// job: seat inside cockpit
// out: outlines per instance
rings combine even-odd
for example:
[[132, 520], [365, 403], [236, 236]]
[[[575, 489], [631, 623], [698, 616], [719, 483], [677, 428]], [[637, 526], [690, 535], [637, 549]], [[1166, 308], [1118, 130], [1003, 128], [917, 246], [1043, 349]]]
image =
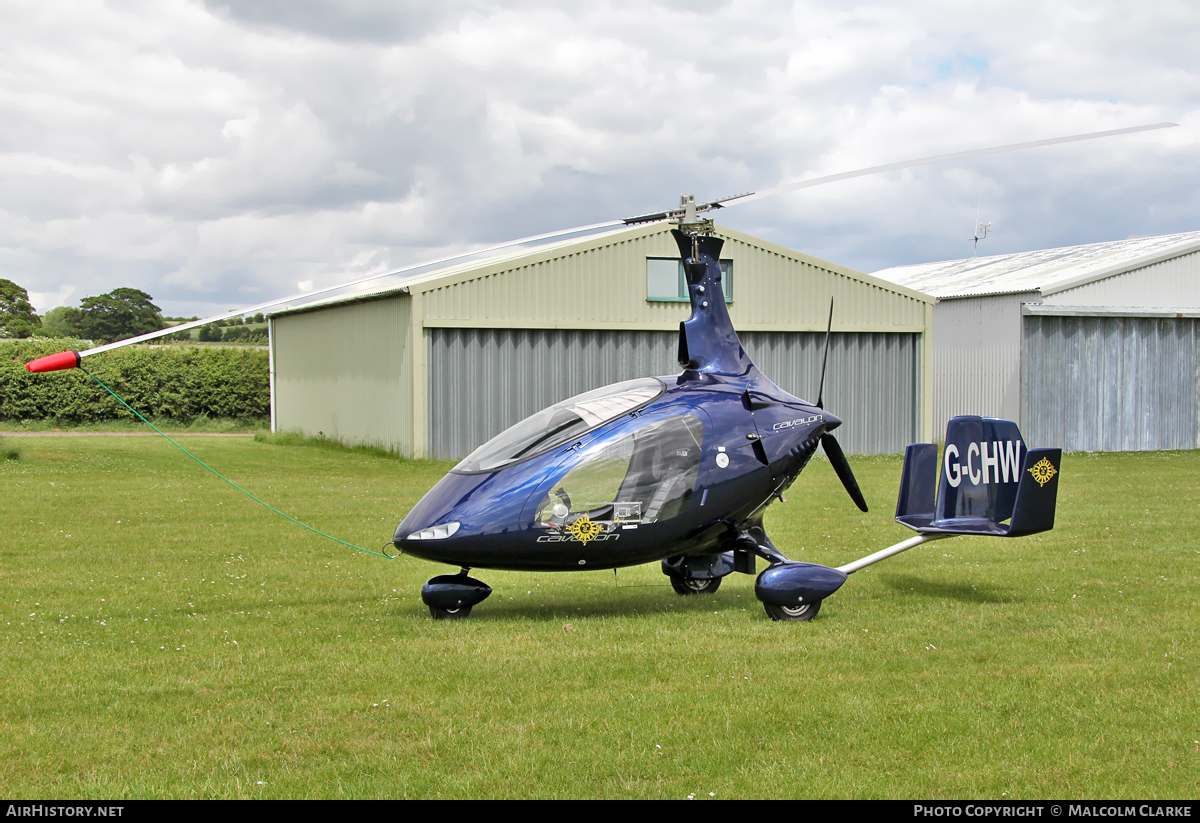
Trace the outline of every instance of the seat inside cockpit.
[[696, 486], [703, 444], [703, 425], [696, 415], [688, 413], [653, 422], [590, 455], [566, 474], [543, 499], [535, 515], [537, 524], [547, 527], [563, 527], [585, 515], [591, 522], [612, 525], [662, 522], [679, 515], [687, 507]]

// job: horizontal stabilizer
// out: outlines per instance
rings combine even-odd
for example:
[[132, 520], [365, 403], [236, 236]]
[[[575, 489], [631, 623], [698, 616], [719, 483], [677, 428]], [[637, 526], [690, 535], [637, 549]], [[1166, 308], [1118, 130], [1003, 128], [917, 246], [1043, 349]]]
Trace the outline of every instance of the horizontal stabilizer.
[[937, 446], [933, 444], [912, 444], [906, 451], [895, 520], [921, 534], [967, 534], [993, 536], [1021, 536], [1053, 529], [1062, 449], [1026, 449], [1017, 426], [1010, 421], [976, 417], [957, 417], [950, 421], [941, 466], [941, 481], [935, 494], [938, 472]]

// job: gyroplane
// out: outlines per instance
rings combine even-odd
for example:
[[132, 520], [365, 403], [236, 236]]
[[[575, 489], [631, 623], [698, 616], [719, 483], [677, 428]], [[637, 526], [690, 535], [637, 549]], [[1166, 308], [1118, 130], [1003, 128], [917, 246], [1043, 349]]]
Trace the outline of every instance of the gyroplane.
[[[916, 532], [916, 536], [839, 567], [793, 561], [774, 545], [762, 524], [766, 508], [786, 492], [821, 447], [853, 502], [865, 513], [867, 504], [834, 433], [843, 421], [823, 407], [824, 365], [815, 403], [783, 391], [756, 367], [741, 345], [726, 308], [719, 261], [722, 242], [704, 213], [736, 203], [838, 180], [941, 161], [1167, 127], [1159, 124], [977, 150], [870, 168], [701, 203], [686, 194], [678, 208], [512, 241], [475, 254], [578, 232], [653, 221], [671, 221], [686, 279], [691, 312], [678, 326], [678, 374], [625, 381], [565, 399], [503, 431], [464, 458], [403, 517], [391, 540], [402, 553], [458, 567], [459, 572], [434, 576], [422, 587], [422, 599], [435, 619], [462, 619], [493, 590], [469, 573], [476, 568], [533, 571], [604, 570], [658, 562], [677, 594], [700, 595], [716, 591], [725, 575], [757, 574], [754, 591], [772, 620], [809, 621], [851, 573], [926, 542], [956, 535], [1015, 537], [1050, 530], [1054, 523], [1061, 449], [1026, 447], [1015, 422], [981, 417], [957, 417], [949, 422], [941, 460], [935, 443], [909, 445], [902, 470], [895, 520]], [[181, 330], [298, 301], [374, 278], [246, 308], [80, 352], [65, 352], [29, 362], [30, 372], [76, 368], [84, 357]], [[767, 561], [765, 571], [757, 573], [757, 558]]]

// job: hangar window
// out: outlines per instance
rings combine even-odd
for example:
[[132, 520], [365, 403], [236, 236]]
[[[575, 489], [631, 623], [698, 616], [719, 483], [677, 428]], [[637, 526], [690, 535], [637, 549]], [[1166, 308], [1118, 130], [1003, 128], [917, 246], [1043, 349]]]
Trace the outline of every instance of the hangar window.
[[[651, 302], [689, 302], [683, 263], [679, 258], [647, 258], [647, 300]], [[734, 262], [730, 259], [721, 259], [719, 263], [722, 271], [721, 283], [726, 303], [733, 303], [732, 270]]]

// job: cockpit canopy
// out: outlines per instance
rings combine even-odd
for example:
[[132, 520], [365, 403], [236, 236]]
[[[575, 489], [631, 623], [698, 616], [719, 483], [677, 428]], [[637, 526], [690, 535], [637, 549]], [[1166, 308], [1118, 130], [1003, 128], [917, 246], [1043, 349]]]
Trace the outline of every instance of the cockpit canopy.
[[687, 506], [696, 486], [704, 443], [704, 427], [697, 411], [688, 406], [681, 406], [668, 417], [651, 421], [616, 441], [604, 444], [591, 453], [553, 484], [535, 510], [535, 525], [540, 528], [569, 531], [580, 518], [593, 529], [609, 532], [621, 526], [664, 521], [679, 515]]
[[653, 400], [665, 391], [664, 383], [654, 378], [641, 378], [611, 385], [575, 396], [545, 409], [512, 426], [475, 450], [451, 470], [458, 473], [492, 472], [546, 452]]

